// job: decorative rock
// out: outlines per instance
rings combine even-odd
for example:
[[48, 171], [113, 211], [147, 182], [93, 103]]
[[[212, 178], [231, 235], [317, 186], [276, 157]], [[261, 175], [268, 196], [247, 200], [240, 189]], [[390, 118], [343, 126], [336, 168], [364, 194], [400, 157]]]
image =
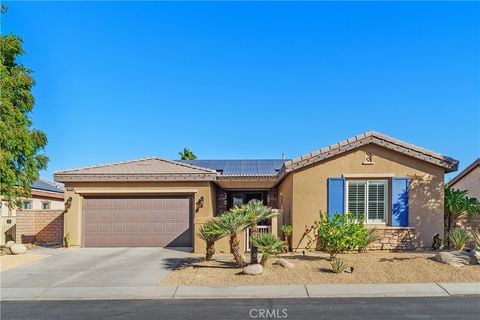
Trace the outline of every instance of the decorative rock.
[[453, 251], [449, 252], [437, 252], [435, 259], [436, 261], [457, 267], [460, 267], [464, 265], [474, 265], [478, 264], [478, 260], [473, 252], [459, 251]]
[[11, 240], [11, 241], [6, 242], [5, 246], [6, 248], [10, 248], [11, 246], [15, 244], [15, 241]]
[[10, 247], [10, 249], [12, 254], [16, 255], [21, 254], [25, 254], [27, 251], [27, 249], [25, 245], [21, 244], [15, 244]]
[[262, 265], [258, 264], [247, 265], [243, 270], [243, 273], [251, 275], [259, 275], [263, 273], [263, 269]]
[[294, 265], [292, 263], [285, 259], [278, 259], [277, 261], [277, 265], [278, 264], [287, 269], [290, 270], [294, 268]]

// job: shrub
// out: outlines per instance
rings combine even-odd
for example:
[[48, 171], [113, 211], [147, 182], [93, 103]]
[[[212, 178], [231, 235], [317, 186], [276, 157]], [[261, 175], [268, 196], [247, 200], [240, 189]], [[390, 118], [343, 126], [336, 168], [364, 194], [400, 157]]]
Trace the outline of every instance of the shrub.
[[69, 232], [67, 232], [64, 238], [64, 243], [66, 248], [69, 248], [71, 244], [71, 236]]
[[459, 229], [461, 228], [457, 229], [454, 229], [450, 230], [449, 234], [449, 238], [453, 243], [455, 247], [455, 249], [459, 251], [462, 250], [469, 239], [469, 235], [467, 231], [464, 229]]
[[286, 224], [282, 224], [280, 228], [280, 229], [284, 236], [284, 240], [287, 245], [286, 249], [287, 249], [288, 252], [290, 250], [289, 235], [291, 235], [293, 231], [293, 227], [290, 225]]
[[285, 244], [274, 235], [270, 233], [260, 233], [251, 238], [253, 244], [258, 250], [258, 251], [262, 253], [262, 258], [260, 262], [261, 266], [265, 266], [268, 259], [272, 256], [280, 254], [283, 250]]
[[359, 251], [365, 251], [368, 246], [372, 243], [379, 240], [381, 238], [377, 231], [374, 229], [365, 229], [364, 232], [359, 233], [358, 245]]
[[317, 228], [318, 232], [317, 249], [328, 252], [331, 259], [335, 258], [336, 254], [356, 248], [359, 244], [361, 239], [364, 239], [366, 230], [363, 225], [363, 218], [349, 213], [342, 215], [336, 212], [332, 218], [327, 214], [320, 212], [321, 220]]
[[347, 266], [343, 260], [339, 258], [334, 258], [330, 263], [332, 270], [335, 274], [343, 273], [346, 270]]
[[208, 221], [199, 228], [198, 236], [206, 242], [206, 261], [210, 261], [215, 253], [215, 242], [219, 240], [225, 236], [222, 229], [218, 226], [218, 221], [213, 219]]

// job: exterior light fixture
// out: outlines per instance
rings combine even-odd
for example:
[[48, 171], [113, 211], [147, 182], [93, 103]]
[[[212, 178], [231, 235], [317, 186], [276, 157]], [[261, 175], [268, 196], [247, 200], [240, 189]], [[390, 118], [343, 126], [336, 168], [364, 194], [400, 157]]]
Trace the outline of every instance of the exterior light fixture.
[[69, 197], [66, 202], [65, 205], [65, 209], [70, 209], [70, 208], [72, 204], [73, 198], [71, 197]]
[[202, 195], [196, 203], [196, 211], [197, 213], [199, 209], [204, 207], [204, 204], [205, 200], [203, 196]]

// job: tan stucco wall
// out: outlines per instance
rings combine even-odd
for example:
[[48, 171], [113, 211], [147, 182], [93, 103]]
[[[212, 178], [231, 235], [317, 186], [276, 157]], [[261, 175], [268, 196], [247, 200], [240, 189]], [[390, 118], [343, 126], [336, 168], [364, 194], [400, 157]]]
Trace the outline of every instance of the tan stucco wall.
[[291, 216], [293, 200], [293, 175], [290, 174], [282, 181], [278, 188], [279, 198], [279, 207], [283, 212], [283, 219], [282, 224], [291, 224]]
[[[367, 179], [369, 174], [392, 174], [399, 177], [409, 176], [410, 180], [409, 207], [409, 225], [415, 227], [419, 246], [430, 246], [433, 234], [438, 233], [443, 234], [443, 201], [444, 169], [433, 165], [426, 162], [411, 158], [375, 145], [368, 145], [317, 164], [312, 165], [290, 174], [293, 180], [291, 215], [293, 228], [293, 247], [297, 246], [304, 231], [305, 225], [310, 226], [319, 216], [319, 210], [327, 212], [327, 179], [331, 177], [341, 177], [345, 174], [363, 174]], [[364, 165], [365, 151], [372, 152], [374, 165]], [[280, 190], [286, 190], [289, 182], [283, 181]]]
[[463, 190], [467, 190], [470, 197], [474, 197], [480, 200], [480, 166], [478, 166], [475, 168], [467, 174], [454, 184], [450, 186], [456, 189]]
[[[82, 246], [83, 222], [82, 210], [84, 195], [93, 194], [114, 194], [120, 192], [124, 194], [132, 193], [139, 194], [171, 194], [180, 195], [184, 194], [193, 196], [193, 229], [195, 233], [198, 229], [199, 225], [213, 216], [215, 205], [215, 192], [213, 183], [209, 182], [86, 182], [68, 183], [65, 183], [65, 199], [72, 197], [73, 201], [71, 207], [64, 216], [64, 233], [70, 233], [73, 246]], [[195, 252], [203, 252], [205, 246], [202, 240], [193, 234]], [[194, 206], [203, 195], [204, 199], [204, 206], [196, 211]], [[165, 189], [169, 189], [170, 193], [164, 193]], [[67, 190], [73, 186], [73, 191]], [[157, 192], [162, 191], [162, 193]]]

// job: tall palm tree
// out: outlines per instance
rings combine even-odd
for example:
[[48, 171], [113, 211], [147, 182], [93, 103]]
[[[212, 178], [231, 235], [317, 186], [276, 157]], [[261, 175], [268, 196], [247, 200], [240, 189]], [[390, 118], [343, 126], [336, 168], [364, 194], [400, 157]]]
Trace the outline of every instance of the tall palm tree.
[[[258, 230], [258, 223], [263, 220], [267, 220], [277, 215], [277, 213], [273, 212], [271, 207], [265, 206], [261, 200], [253, 199], [244, 206], [240, 207], [243, 211], [248, 224], [247, 227], [250, 227], [251, 231], [250, 237], [253, 238], [257, 236]], [[258, 250], [256, 246], [252, 242], [251, 255], [251, 264], [258, 264]]]
[[206, 261], [211, 261], [213, 256], [215, 253], [215, 242], [219, 240], [225, 236], [222, 230], [218, 224], [218, 220], [213, 219], [208, 221], [199, 228], [198, 236], [206, 242]]
[[248, 226], [248, 222], [246, 219], [242, 208], [233, 208], [226, 212], [221, 215], [218, 221], [218, 225], [223, 232], [224, 235], [229, 237], [230, 250], [238, 267], [244, 267], [248, 264], [243, 257], [240, 252], [240, 242], [238, 236], [238, 234], [242, 231]]
[[445, 186], [444, 205], [444, 221], [446, 244], [449, 249], [450, 247], [449, 233], [455, 221], [462, 215], [465, 214], [470, 217], [480, 214], [480, 202], [475, 198], [468, 197], [467, 192], [469, 191], [462, 191], [453, 188], [449, 186]]
[[184, 148], [183, 152], [179, 152], [179, 153], [181, 160], [195, 160], [197, 158], [195, 154], [188, 148]]

